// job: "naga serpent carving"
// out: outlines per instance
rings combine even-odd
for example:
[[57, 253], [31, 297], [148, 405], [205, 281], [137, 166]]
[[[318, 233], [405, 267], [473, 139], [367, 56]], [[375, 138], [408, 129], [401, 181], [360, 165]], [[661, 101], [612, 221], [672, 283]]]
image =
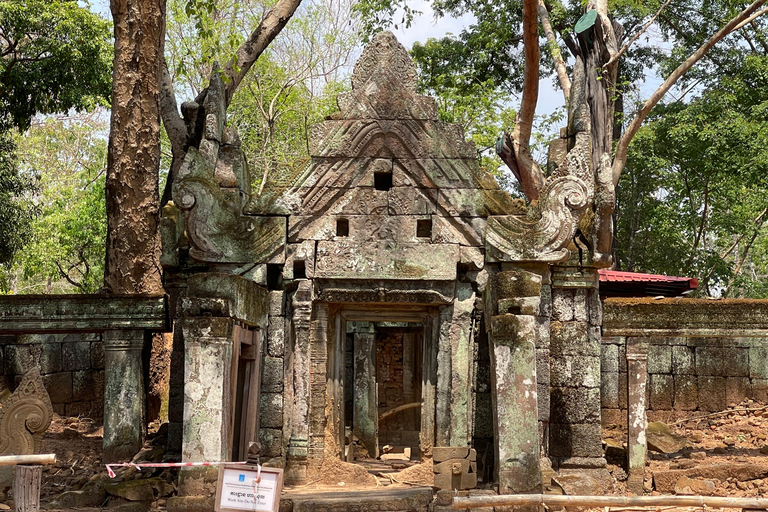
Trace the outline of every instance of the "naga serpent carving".
[[0, 410], [0, 455], [22, 455], [39, 453], [42, 447], [42, 441], [43, 435], [50, 425], [53, 417], [53, 411], [50, 398], [43, 384], [39, 369], [33, 368], [26, 373], [16, 391], [2, 403]]

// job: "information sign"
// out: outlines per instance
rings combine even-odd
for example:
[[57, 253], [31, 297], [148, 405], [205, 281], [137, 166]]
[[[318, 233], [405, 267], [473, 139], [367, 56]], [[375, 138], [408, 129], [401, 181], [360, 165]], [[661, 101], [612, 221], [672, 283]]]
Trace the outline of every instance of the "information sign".
[[283, 470], [278, 468], [260, 468], [256, 465], [246, 464], [248, 465], [224, 465], [220, 467], [215, 506], [215, 512], [255, 511], [264, 512], [278, 512], [283, 478]]

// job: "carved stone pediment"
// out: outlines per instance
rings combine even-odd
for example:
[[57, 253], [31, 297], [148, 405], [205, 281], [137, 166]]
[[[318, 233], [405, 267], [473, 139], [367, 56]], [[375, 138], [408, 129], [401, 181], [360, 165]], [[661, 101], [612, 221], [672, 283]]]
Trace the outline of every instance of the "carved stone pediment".
[[2, 402], [0, 409], [0, 455], [23, 455], [41, 452], [43, 435], [50, 425], [53, 417], [53, 410], [49, 396], [43, 384], [39, 369], [33, 368], [25, 374], [15, 392]]

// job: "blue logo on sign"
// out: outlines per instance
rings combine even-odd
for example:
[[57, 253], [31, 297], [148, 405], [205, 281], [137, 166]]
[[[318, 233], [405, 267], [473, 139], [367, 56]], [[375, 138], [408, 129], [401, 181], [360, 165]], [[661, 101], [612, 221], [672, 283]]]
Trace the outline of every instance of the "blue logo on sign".
[[239, 477], [239, 482], [244, 482], [245, 480], [245, 476], [244, 474], [240, 474]]

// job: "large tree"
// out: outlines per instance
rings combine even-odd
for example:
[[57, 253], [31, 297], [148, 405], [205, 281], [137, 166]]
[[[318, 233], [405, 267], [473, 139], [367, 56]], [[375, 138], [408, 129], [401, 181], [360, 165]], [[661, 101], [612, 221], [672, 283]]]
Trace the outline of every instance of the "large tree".
[[0, 263], [7, 268], [14, 256], [27, 241], [35, 208], [27, 199], [32, 187], [31, 176], [19, 174], [13, 130], [27, 130], [34, 115], [89, 109], [99, 104], [108, 104], [110, 88], [111, 48], [108, 22], [80, 7], [75, 0], [26, 0], [22, 1], [0, 1], [0, 186]]

